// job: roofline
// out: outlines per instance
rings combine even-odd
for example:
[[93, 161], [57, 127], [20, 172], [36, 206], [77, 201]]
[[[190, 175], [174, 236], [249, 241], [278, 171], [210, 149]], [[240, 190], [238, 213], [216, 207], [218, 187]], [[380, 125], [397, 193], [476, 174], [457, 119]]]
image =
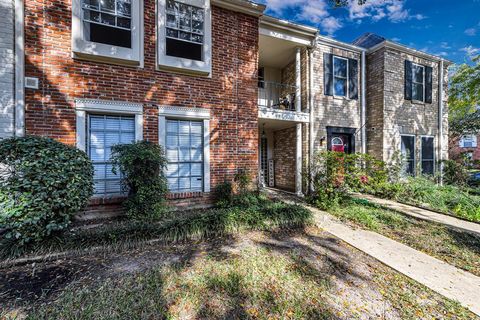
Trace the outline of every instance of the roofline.
[[350, 50], [358, 52], [364, 52], [368, 51], [365, 48], [347, 43], [328, 37], [318, 34], [316, 38], [316, 42], [319, 42], [338, 47], [344, 49]]
[[437, 62], [443, 61], [447, 66], [455, 64], [454, 62], [435, 55], [429, 54], [425, 52], [417, 50], [395, 42], [389, 40], [385, 40], [367, 50], [367, 53], [372, 53], [384, 47], [396, 49], [402, 52], [412, 54], [432, 61]]
[[317, 28], [312, 27], [291, 22], [286, 20], [275, 18], [271, 16], [265, 15], [260, 16], [260, 26], [273, 27], [301, 34], [305, 36], [310, 37], [313, 39], [317, 36], [318, 30]]
[[257, 17], [261, 17], [266, 8], [266, 6], [262, 4], [258, 4], [250, 1], [240, 0], [211, 0], [211, 4], [230, 10], [243, 13]]

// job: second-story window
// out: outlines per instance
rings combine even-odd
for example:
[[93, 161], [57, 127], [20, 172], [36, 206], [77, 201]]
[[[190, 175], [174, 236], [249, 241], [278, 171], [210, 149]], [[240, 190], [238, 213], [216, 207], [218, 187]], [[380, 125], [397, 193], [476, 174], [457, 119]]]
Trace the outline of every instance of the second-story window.
[[358, 60], [336, 56], [328, 53], [324, 53], [324, 91], [325, 95], [343, 97], [350, 99], [358, 99]]
[[425, 79], [425, 67], [417, 64], [413, 64], [412, 67], [412, 99], [415, 100], [420, 101], [424, 101]]
[[132, 44], [131, 28], [132, 28], [131, 4], [130, 0], [82, 0], [82, 6], [84, 29], [84, 36], [86, 40], [92, 42], [118, 46], [120, 47], [131, 48]]
[[333, 71], [334, 91], [334, 95], [337, 96], [342, 96], [342, 97], [346, 96], [348, 83], [347, 81], [348, 79], [348, 60], [344, 58], [334, 57], [333, 60]]
[[209, 0], [158, 0], [158, 18], [157, 22], [158, 46], [158, 67], [170, 70], [175, 69], [176, 71], [204, 75], [210, 75], [211, 71], [211, 57], [212, 53], [211, 28], [211, 12]]
[[200, 61], [203, 61], [204, 27], [205, 16], [204, 13], [204, 9], [176, 1], [172, 0], [167, 0], [166, 9], [166, 55]]
[[432, 103], [433, 75], [433, 68], [431, 67], [418, 64], [411, 61], [405, 60], [405, 100], [420, 101], [418, 102]]

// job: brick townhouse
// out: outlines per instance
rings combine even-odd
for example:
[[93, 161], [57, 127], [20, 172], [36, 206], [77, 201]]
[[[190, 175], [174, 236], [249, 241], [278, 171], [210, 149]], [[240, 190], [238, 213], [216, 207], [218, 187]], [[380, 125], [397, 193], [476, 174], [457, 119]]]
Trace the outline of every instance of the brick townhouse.
[[476, 167], [480, 166], [480, 146], [477, 141], [480, 141], [480, 134], [469, 134], [459, 137], [450, 137], [449, 156], [452, 160], [463, 161], [467, 159], [476, 162]]
[[238, 170], [247, 170], [259, 185], [288, 190], [300, 194], [309, 191], [305, 181], [309, 160], [316, 151], [326, 149], [347, 152], [368, 152], [388, 162], [396, 151], [406, 154], [414, 165], [408, 171], [433, 173], [436, 161], [446, 158], [447, 117], [444, 90], [447, 85], [445, 69], [450, 62], [371, 35], [364, 35], [352, 45], [319, 35], [318, 29], [274, 18], [264, 15], [265, 6], [241, 0], [49, 0], [40, 2], [31, 0], [0, 1], [0, 11], [8, 17], [5, 30], [0, 36], [1, 62], [4, 75], [0, 81], [0, 137], [27, 134], [49, 136], [84, 150], [95, 164], [95, 196], [92, 202], [97, 210], [112, 209], [122, 198], [119, 178], [111, 173], [109, 161], [110, 146], [143, 139], [164, 145], [168, 162], [167, 174], [171, 203], [178, 205], [202, 205], [211, 201], [211, 192], [218, 183], [231, 179]]

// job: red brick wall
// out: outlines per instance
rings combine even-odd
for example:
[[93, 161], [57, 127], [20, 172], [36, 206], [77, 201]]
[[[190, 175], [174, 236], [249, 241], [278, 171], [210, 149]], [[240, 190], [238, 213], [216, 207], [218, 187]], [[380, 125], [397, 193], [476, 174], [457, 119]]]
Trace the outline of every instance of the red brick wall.
[[275, 187], [281, 189], [291, 191], [295, 191], [295, 178], [296, 166], [295, 162], [296, 150], [296, 127], [274, 131], [274, 157]]
[[74, 99], [82, 98], [136, 102], [144, 104], [144, 139], [158, 143], [158, 114], [157, 105], [167, 105], [206, 108], [212, 110], [211, 129], [211, 178], [212, 188], [220, 181], [231, 179], [237, 168], [248, 168], [255, 179], [257, 172], [257, 141], [258, 137], [257, 104], [258, 18], [216, 7], [212, 7], [212, 78], [207, 78], [183, 75], [155, 70], [156, 45], [155, 28], [155, 0], [144, 0], [144, 27], [145, 63], [144, 68], [119, 66], [102, 63], [77, 60], [71, 57], [71, 0], [47, 0], [43, 1], [25, 0], [25, 32], [26, 76], [39, 77], [40, 85], [38, 90], [26, 89], [26, 134], [49, 136], [72, 145], [76, 143]]
[[453, 160], [460, 160], [463, 153], [472, 152], [473, 154], [473, 160], [476, 161], [480, 161], [480, 145], [479, 147], [480, 139], [480, 134], [478, 135], [477, 136], [477, 147], [475, 148], [463, 148], [459, 146], [459, 138], [450, 138], [449, 145], [449, 158]]

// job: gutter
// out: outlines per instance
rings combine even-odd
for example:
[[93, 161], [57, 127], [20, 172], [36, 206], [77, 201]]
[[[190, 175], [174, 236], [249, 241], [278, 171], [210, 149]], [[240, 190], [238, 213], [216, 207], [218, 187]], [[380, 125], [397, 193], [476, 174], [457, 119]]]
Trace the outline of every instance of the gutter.
[[442, 153], [444, 144], [443, 137], [443, 130], [444, 132], [443, 123], [444, 104], [443, 100], [444, 96], [443, 94], [444, 80], [444, 60], [440, 60], [439, 65], [439, 104], [438, 125], [439, 135], [438, 139], [439, 143], [439, 158], [440, 180], [440, 184], [443, 185], [443, 174], [444, 170], [443, 157]]
[[15, 57], [15, 82], [14, 86], [15, 94], [14, 127], [14, 136], [21, 137], [25, 135], [25, 92], [24, 85], [25, 71], [24, 40], [24, 4], [23, 0], [15, 0], [14, 5], [14, 39], [15, 43], [14, 47]]
[[308, 69], [309, 80], [308, 87], [309, 97], [308, 101], [310, 117], [309, 128], [309, 170], [310, 182], [309, 184], [310, 188], [311, 193], [314, 191], [313, 184], [313, 178], [312, 163], [314, 155], [314, 141], [315, 137], [314, 126], [314, 96], [313, 89], [314, 91], [313, 66], [313, 50], [309, 48], [308, 52], [309, 62], [309, 71]]
[[364, 49], [361, 54], [361, 122], [362, 126], [361, 127], [362, 153], [367, 153], [367, 147], [366, 126], [367, 122], [366, 115], [366, 53]]
[[259, 4], [248, 1], [240, 0], [212, 0], [210, 4], [220, 7], [233, 11], [239, 12], [258, 17], [262, 16], [266, 8], [266, 6], [262, 4]]

